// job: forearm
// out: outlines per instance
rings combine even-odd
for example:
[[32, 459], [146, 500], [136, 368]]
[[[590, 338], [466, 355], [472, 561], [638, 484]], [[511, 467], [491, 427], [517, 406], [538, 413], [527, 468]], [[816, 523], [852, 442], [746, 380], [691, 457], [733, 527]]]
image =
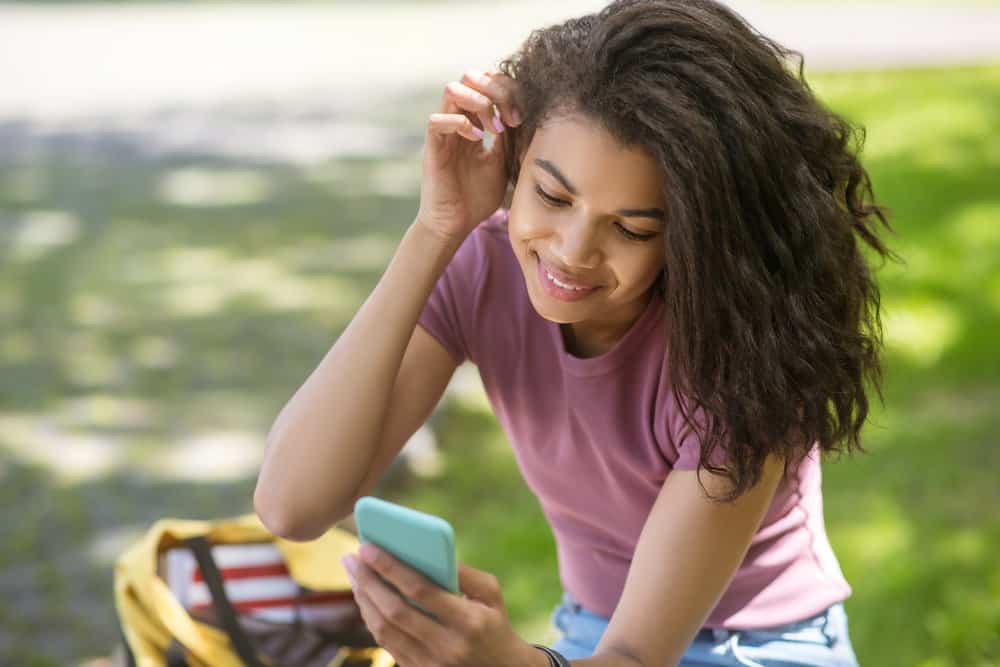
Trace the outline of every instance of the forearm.
[[317, 534], [350, 512], [350, 502], [370, 466], [379, 442], [390, 396], [407, 345], [429, 295], [457, 248], [427, 231], [416, 222], [409, 227], [378, 284], [323, 359], [280, 412], [270, 430], [254, 499], [256, 511], [282, 533]]
[[[635, 658], [616, 653], [603, 652], [587, 658], [574, 660], [570, 661], [573, 667], [644, 667], [641, 661]], [[664, 667], [659, 665], [655, 667]]]
[[[638, 659], [606, 649], [588, 658], [570, 660], [571, 667], [644, 667]], [[542, 651], [529, 644], [525, 644], [526, 649], [522, 647], [522, 655], [517, 664], [522, 667], [550, 667], [550, 661], [547, 655]]]

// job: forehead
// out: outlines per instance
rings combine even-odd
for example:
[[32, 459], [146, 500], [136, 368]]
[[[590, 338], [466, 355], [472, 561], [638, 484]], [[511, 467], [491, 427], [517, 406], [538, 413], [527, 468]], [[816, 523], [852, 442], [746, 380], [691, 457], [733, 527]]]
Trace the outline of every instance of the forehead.
[[525, 156], [524, 167], [537, 170], [532, 161], [538, 158], [554, 163], [584, 198], [606, 193], [618, 193], [615, 198], [632, 205], [651, 205], [661, 199], [661, 183], [659, 167], [647, 153], [638, 147], [625, 147], [599, 124], [579, 115], [569, 115], [549, 119], [536, 130]]

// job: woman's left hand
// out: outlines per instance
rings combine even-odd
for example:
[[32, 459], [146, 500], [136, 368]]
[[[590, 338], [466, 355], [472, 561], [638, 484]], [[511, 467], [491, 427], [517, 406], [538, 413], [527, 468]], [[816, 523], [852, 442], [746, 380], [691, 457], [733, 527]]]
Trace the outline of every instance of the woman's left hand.
[[[517, 635], [510, 624], [497, 578], [492, 575], [459, 563], [459, 588], [468, 596], [464, 598], [442, 588], [411, 567], [371, 544], [363, 544], [360, 551], [361, 559], [353, 555], [344, 556], [343, 562], [351, 577], [355, 597], [366, 625], [380, 646], [388, 651], [402, 667], [507, 667], [547, 664], [547, 658]], [[406, 602], [402, 595], [419, 604], [437, 617], [431, 618]]]

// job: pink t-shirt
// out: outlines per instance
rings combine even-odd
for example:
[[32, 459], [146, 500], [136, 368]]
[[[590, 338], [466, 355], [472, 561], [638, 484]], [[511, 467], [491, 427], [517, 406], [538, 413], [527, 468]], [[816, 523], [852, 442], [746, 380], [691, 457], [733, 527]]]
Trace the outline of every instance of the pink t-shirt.
[[[532, 307], [522, 272], [511, 247], [506, 228], [507, 211], [501, 208], [470, 234], [440, 278], [418, 322], [458, 360], [476, 363], [494, 412], [507, 435], [521, 471], [551, 525], [557, 547], [561, 584], [582, 606], [610, 618], [619, 600], [640, 532], [663, 483], [672, 470], [697, 469], [700, 443], [683, 425], [668, 378], [663, 300], [655, 297], [623, 338], [610, 351], [593, 358], [578, 358], [565, 351], [559, 325], [544, 319]], [[820, 465], [814, 450], [792, 478], [782, 483], [741, 565], [705, 627], [760, 628], [807, 618], [848, 597], [851, 591], [830, 548], [823, 521]]]

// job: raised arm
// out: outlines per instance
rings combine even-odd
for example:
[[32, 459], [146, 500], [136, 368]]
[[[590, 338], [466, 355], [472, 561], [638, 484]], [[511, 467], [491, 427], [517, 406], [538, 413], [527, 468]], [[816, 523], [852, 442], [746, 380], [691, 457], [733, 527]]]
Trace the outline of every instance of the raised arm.
[[381, 473], [434, 408], [457, 364], [442, 345], [415, 324], [435, 284], [470, 231], [501, 205], [508, 181], [503, 141], [495, 141], [488, 150], [482, 141], [484, 126], [495, 133], [504, 126], [494, 116], [494, 104], [508, 124], [520, 124], [514, 112], [514, 81], [494, 70], [487, 75], [470, 69], [461, 80], [448, 83], [443, 94], [440, 111], [429, 116], [422, 156], [420, 208], [377, 286], [325, 357], [279, 413], [270, 431], [254, 497], [255, 512], [272, 532], [289, 539], [308, 540], [319, 536], [338, 520], [350, 514], [356, 498], [374, 485]]
[[307, 540], [318, 536], [338, 520], [350, 514], [364, 480], [378, 476], [434, 408], [457, 364], [443, 347], [415, 324], [435, 283], [455, 251], [419, 224], [413, 224], [407, 231], [382, 279], [325, 357], [279, 413], [269, 433], [265, 454], [254, 497], [254, 507], [269, 530], [286, 538]]

